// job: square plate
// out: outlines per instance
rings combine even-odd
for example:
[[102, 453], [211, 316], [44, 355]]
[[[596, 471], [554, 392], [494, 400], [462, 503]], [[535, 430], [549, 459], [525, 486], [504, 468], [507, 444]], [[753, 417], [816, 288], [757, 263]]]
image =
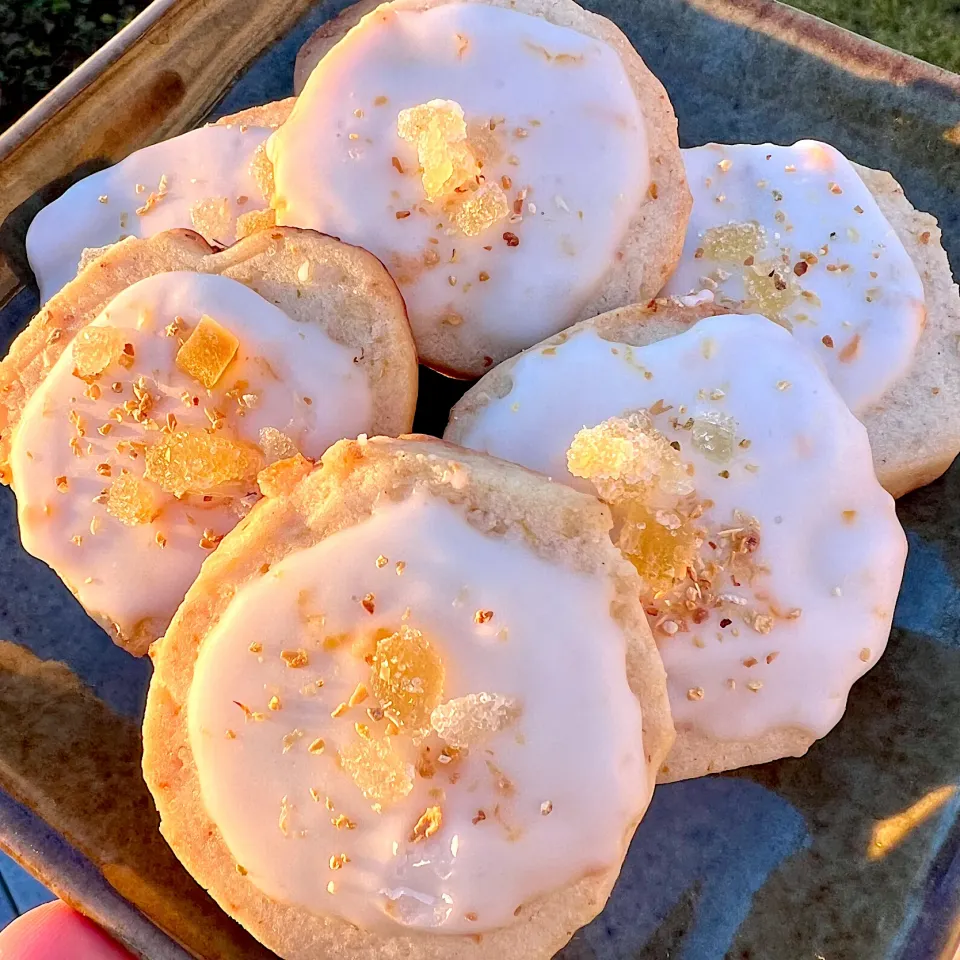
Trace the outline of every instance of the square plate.
[[[562, 951], [563, 960], [793, 960], [948, 960], [960, 939], [960, 466], [942, 480], [899, 501], [898, 514], [909, 535], [910, 553], [891, 642], [881, 662], [854, 687], [844, 720], [805, 757], [659, 788], [605, 911]], [[181, 868], [157, 833], [157, 818], [140, 774], [139, 726], [150, 662], [132, 659], [112, 645], [50, 571], [19, 548], [13, 494], [2, 490], [0, 505], [0, 714], [6, 734], [0, 740], [0, 834], [3, 846], [48, 884], [146, 958], [264, 958], [270, 955], [218, 909]], [[668, 89], [679, 118], [682, 145], [815, 138], [832, 142], [854, 161], [891, 170], [916, 206], [937, 215], [954, 269], [960, 265], [960, 78], [767, 0], [594, 0], [585, 5], [617, 22]], [[36, 211], [74, 181], [143, 145], [195, 126], [215, 106], [213, 117], [291, 94], [293, 61], [299, 45], [343, 4], [248, 0], [158, 0], [0, 139], [0, 332], [4, 348], [37, 308], [37, 296], [22, 252], [25, 228]], [[417, 430], [439, 433], [464, 385], [423, 372]]]

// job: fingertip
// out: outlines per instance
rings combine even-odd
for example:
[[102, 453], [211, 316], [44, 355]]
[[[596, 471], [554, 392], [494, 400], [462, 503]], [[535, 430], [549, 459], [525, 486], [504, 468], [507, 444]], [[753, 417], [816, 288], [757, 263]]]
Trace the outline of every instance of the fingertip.
[[18, 918], [0, 933], [0, 960], [64, 960], [67, 956], [73, 960], [132, 960], [132, 956], [94, 924], [61, 901], [54, 901], [38, 907]]

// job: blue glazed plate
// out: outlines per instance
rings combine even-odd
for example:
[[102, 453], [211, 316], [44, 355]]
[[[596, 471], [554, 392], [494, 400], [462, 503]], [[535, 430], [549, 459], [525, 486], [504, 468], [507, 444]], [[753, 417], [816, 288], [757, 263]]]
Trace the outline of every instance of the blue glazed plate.
[[[910, 540], [910, 554], [890, 645], [883, 659], [853, 690], [845, 718], [804, 757], [660, 788], [634, 841], [609, 905], [559, 955], [573, 960], [950, 960], [960, 939], [960, 468], [954, 467], [942, 480], [899, 501], [898, 513]], [[216, 908], [184, 873], [156, 833], [156, 816], [139, 775], [139, 723], [150, 667], [116, 650], [86, 617], [56, 577], [19, 547], [12, 494], [0, 491], [0, 638], [0, 782], [1, 843], [45, 881], [150, 960], [180, 957], [260, 958], [269, 955]], [[960, 79], [767, 0], [603, 0], [585, 4], [617, 22], [667, 88], [679, 116], [681, 143], [829, 140], [856, 162], [892, 171], [916, 206], [938, 216], [955, 274], [960, 266]], [[192, 75], [183, 61], [157, 75], [157, 112], [133, 115], [118, 142], [74, 131], [51, 183], [32, 181], [0, 226], [1, 266], [27, 283], [12, 283], [0, 320], [4, 348], [36, 308], [36, 294], [23, 270], [22, 234], [35, 209], [93, 166], [115, 161], [129, 149], [196, 124], [204, 104], [190, 95]], [[229, 41], [232, 21], [186, 16], [202, 5], [159, 0], [95, 64], [86, 66], [40, 110], [0, 138], [0, 180], [58, 122], [66, 131], [76, 104], [110, 97], [112, 71], [146, 60], [147, 45], [206, 43]], [[233, 64], [239, 78], [226, 88], [213, 116], [292, 94], [293, 59], [301, 42], [342, 5], [327, 3], [311, 8], [278, 38]], [[464, 386], [424, 371], [416, 429], [439, 434]]]

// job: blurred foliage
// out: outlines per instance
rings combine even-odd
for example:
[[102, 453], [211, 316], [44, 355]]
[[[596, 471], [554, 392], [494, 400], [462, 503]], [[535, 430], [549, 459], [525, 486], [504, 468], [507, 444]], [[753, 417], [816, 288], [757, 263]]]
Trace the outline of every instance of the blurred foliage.
[[[0, 130], [4, 129], [146, 6], [149, 0], [0, 0]], [[960, 73], [960, 0], [792, 0], [794, 5], [875, 40]]]
[[4, 129], [128, 22], [147, 5], [148, 0], [0, 0], [0, 130]]

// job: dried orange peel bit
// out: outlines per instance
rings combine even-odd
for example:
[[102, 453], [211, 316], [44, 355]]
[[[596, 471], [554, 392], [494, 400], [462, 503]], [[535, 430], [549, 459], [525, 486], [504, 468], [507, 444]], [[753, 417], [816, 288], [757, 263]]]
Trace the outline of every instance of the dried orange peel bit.
[[74, 375], [82, 379], [94, 379], [100, 376], [105, 370], [119, 359], [123, 351], [125, 340], [124, 332], [114, 327], [91, 325], [81, 330], [73, 341], [72, 352], [74, 363]]
[[341, 766], [366, 798], [375, 804], [386, 805], [402, 799], [410, 793], [414, 786], [413, 769], [393, 748], [392, 738], [385, 737], [380, 739], [367, 739], [361, 738], [342, 747], [339, 753]]
[[263, 465], [263, 458], [259, 448], [251, 444], [208, 433], [202, 430], [185, 430], [163, 434], [146, 452], [146, 477], [156, 483], [165, 491], [179, 497], [188, 494], [231, 494], [250, 492]]
[[237, 352], [240, 342], [231, 332], [207, 315], [202, 315], [198, 324], [177, 352], [176, 364], [179, 369], [202, 384], [206, 389], [212, 389], [220, 379]]
[[416, 731], [430, 728], [431, 712], [441, 703], [445, 677], [444, 665], [436, 649], [419, 630], [403, 625], [400, 630], [378, 641], [371, 670], [371, 687], [381, 706], [390, 718], [396, 718], [400, 726]]
[[408, 837], [408, 842], [415, 843], [428, 839], [440, 830], [442, 823], [442, 812], [440, 806], [432, 806], [427, 808], [417, 821]]
[[114, 479], [107, 493], [106, 512], [126, 525], [132, 526], [151, 522], [158, 515], [159, 507], [150, 484], [144, 480], [132, 474], [124, 472]]
[[463, 111], [458, 102], [447, 100], [432, 100], [427, 103], [401, 110], [398, 116], [397, 130], [400, 137], [417, 147], [419, 165], [422, 170], [421, 179], [427, 200], [433, 201], [451, 193], [466, 182], [474, 180], [478, 169], [475, 157], [467, 141], [467, 134]]

